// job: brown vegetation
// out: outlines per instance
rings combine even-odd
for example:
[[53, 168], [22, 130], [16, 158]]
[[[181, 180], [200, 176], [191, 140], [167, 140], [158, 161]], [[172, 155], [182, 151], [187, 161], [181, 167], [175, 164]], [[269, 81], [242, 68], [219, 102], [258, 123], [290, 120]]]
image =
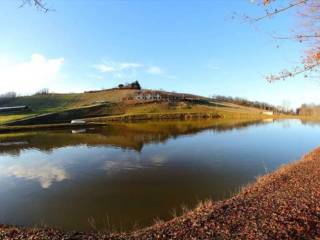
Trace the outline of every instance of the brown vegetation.
[[311, 116], [315, 117], [316, 116], [320, 116], [320, 107], [319, 105], [311, 104], [303, 104], [299, 109], [298, 107], [297, 112], [299, 115], [306, 116]]

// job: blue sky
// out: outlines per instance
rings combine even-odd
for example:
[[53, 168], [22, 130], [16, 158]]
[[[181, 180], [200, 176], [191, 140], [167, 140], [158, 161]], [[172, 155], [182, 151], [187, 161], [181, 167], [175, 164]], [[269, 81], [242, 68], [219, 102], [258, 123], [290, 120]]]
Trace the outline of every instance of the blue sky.
[[31, 7], [18, 8], [20, 0], [3, 0], [0, 4], [1, 13], [0, 20], [0, 93], [12, 90], [22, 94], [30, 94], [45, 86], [56, 92], [80, 92], [85, 90], [107, 88], [138, 79], [144, 88], [194, 93], [209, 96], [218, 94], [223, 95], [244, 97], [249, 99], [269, 102], [280, 106], [285, 101], [289, 101], [294, 108], [303, 102], [313, 102], [320, 103], [320, 97], [318, 93], [320, 86], [317, 81], [297, 78], [270, 84], [265, 80], [264, 76], [294, 65], [304, 51], [299, 44], [274, 40], [269, 34], [275, 31], [284, 35], [297, 25], [291, 13], [253, 25], [243, 23], [241, 19], [231, 20], [234, 11], [240, 14], [245, 13], [252, 16], [262, 14], [262, 9], [251, 4], [249, 0], [214, 0], [210, 1], [154, 0], [149, 1], [139, 0], [105, 0], [47, 0], [48, 5], [57, 10], [46, 14]]

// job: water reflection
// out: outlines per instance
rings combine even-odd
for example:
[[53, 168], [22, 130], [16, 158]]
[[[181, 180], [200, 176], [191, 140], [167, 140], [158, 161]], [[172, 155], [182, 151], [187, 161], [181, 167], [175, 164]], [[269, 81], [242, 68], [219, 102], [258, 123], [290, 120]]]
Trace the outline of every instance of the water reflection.
[[298, 121], [263, 122], [209, 121], [156, 122], [118, 124], [102, 128], [88, 129], [74, 133], [70, 130], [30, 132], [0, 135], [0, 223], [24, 225], [35, 225], [40, 223], [69, 230], [90, 230], [89, 218], [94, 220], [97, 228], [102, 230], [107, 216], [115, 228], [129, 229], [135, 223], [144, 226], [149, 225], [157, 217], [164, 219], [170, 218], [170, 212], [183, 204], [193, 207], [198, 201], [210, 198], [217, 200], [228, 197], [241, 186], [254, 180], [256, 176], [275, 169], [282, 164], [295, 160], [319, 144], [320, 125], [307, 125]]
[[84, 129], [78, 129], [76, 130], [71, 130], [71, 133], [74, 134], [84, 133], [88, 130]]
[[17, 141], [16, 142], [14, 141], [12, 142], [0, 142], [0, 147], [10, 146], [17, 145], [25, 145], [29, 143], [26, 141], [19, 141], [21, 142]]
[[320, 126], [320, 119], [311, 119], [313, 120], [309, 119], [304, 119], [306, 120], [301, 120], [301, 122], [303, 125], [314, 126]]
[[25, 180], [34, 180], [39, 182], [42, 188], [48, 188], [55, 182], [60, 182], [68, 178], [68, 175], [65, 170], [61, 167], [55, 166], [55, 164], [39, 159], [34, 160], [24, 160], [16, 162], [6, 161], [0, 161], [0, 175], [3, 179], [3, 177], [12, 177], [21, 178]]
[[100, 128], [94, 128], [75, 130], [71, 130], [74, 135], [70, 135], [68, 130], [52, 131], [28, 132], [17, 134], [0, 134], [0, 153], [4, 154], [19, 155], [22, 150], [27, 149], [37, 149], [43, 151], [50, 152], [54, 149], [69, 146], [86, 145], [90, 147], [99, 146], [111, 146], [134, 150], [140, 152], [145, 144], [156, 143], [165, 143], [168, 139], [188, 135], [192, 135], [209, 129], [215, 132], [220, 132], [229, 131], [236, 129], [244, 128], [251, 125], [259, 125], [265, 123], [257, 121], [216, 121], [209, 120], [205, 121], [185, 121], [177, 123], [173, 121], [136, 123], [126, 124], [115, 124], [111, 126]]

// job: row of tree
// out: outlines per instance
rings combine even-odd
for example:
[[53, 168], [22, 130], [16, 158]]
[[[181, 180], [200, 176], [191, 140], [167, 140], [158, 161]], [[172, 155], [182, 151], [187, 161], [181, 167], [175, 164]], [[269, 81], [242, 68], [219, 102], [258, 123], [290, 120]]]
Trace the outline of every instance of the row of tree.
[[[0, 104], [3, 104], [11, 100], [16, 98], [18, 96], [16, 92], [12, 91], [2, 94], [0, 94]], [[35, 93], [34, 95], [46, 95], [50, 94], [50, 93], [48, 88], [44, 88], [40, 90]]]
[[298, 108], [297, 112], [299, 115], [310, 116], [314, 116], [318, 115], [319, 117], [320, 113], [320, 105], [312, 104], [302, 104], [300, 108]]
[[12, 91], [13, 92], [8, 92], [0, 95], [0, 104], [6, 103], [6, 102], [11, 100], [12, 99], [16, 98], [17, 96], [17, 94], [16, 93]]
[[289, 104], [284, 104], [284, 106], [275, 106], [268, 103], [256, 101], [251, 101], [244, 98], [236, 97], [231, 97], [218, 95], [214, 95], [212, 98], [217, 101], [220, 101], [227, 102], [244, 106], [257, 108], [268, 111], [272, 111], [275, 113], [281, 113], [290, 114], [294, 114], [294, 111], [287, 105]]

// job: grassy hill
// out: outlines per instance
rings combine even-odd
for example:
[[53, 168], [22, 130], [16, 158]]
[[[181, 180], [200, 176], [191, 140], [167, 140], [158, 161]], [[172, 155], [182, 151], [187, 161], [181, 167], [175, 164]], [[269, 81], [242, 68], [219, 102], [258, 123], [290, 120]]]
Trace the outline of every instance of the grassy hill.
[[[138, 94], [139, 90], [133, 89], [114, 89], [110, 90], [69, 94], [52, 94], [27, 96], [14, 98], [4, 102], [0, 102], [0, 107], [6, 107], [24, 105], [28, 106], [30, 111], [21, 113], [9, 114], [0, 114], [0, 124], [6, 124], [10, 122], [23, 119], [15, 124], [38, 124], [61, 123], [67, 123], [72, 119], [85, 118], [89, 118], [101, 121], [108, 120], [106, 117], [122, 116], [141, 116], [144, 114], [152, 114], [152, 117], [156, 115], [173, 114], [209, 113], [227, 117], [240, 117], [252, 115], [261, 115], [261, 109], [239, 105], [231, 103], [211, 100], [199, 97], [199, 101], [191, 102], [181, 100], [172, 102], [168, 101], [148, 101], [128, 102], [123, 99], [133, 98]], [[174, 93], [178, 96], [182, 94]], [[26, 123], [24, 119], [29, 119]]]
[[58, 94], [37, 95], [29, 96], [18, 97], [2, 103], [0, 101], [0, 107], [8, 107], [13, 106], [26, 105], [33, 111], [37, 113], [46, 113], [55, 111], [59, 111], [72, 108], [77, 108], [97, 104], [95, 103], [104, 102], [117, 103], [121, 102], [123, 98], [135, 94], [138, 90], [123, 89], [125, 90], [110, 90], [87, 93]]
[[[137, 90], [125, 89], [121, 90], [101, 91], [86, 93], [58, 94], [37, 95], [29, 96], [17, 97], [4, 102], [0, 102], [0, 107], [6, 107], [26, 105], [31, 110], [27, 112], [11, 114], [0, 114], [0, 124], [20, 119], [37, 116], [43, 114], [61, 112], [72, 109], [79, 109], [84, 108], [90, 106], [98, 105], [104, 103], [112, 103], [116, 104], [121, 102], [123, 98], [136, 94]], [[100, 114], [103, 115], [106, 113], [102, 111]]]

